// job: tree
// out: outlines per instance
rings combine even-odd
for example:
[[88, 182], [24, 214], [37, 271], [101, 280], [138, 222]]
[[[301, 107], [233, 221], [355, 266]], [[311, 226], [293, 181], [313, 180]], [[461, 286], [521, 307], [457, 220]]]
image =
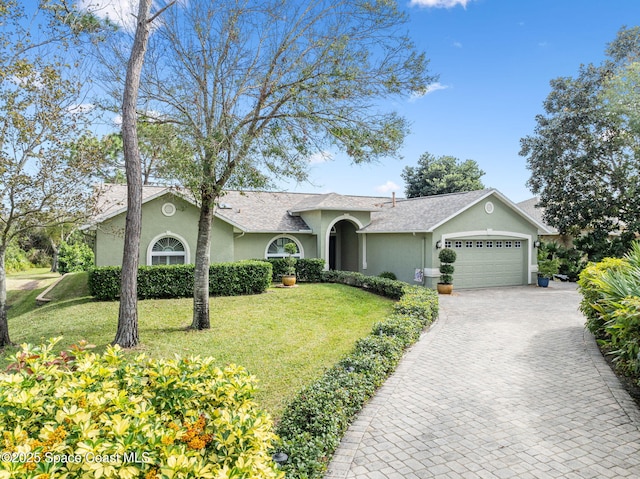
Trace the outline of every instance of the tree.
[[625, 231], [625, 238], [640, 230], [640, 204], [637, 200], [640, 186], [640, 164], [637, 154], [638, 135], [617, 115], [613, 114], [603, 95], [617, 71], [624, 67], [627, 59], [636, 57], [640, 51], [640, 36], [637, 29], [621, 30], [607, 50], [608, 59], [598, 66], [592, 65], [581, 66], [577, 77], [558, 78], [551, 81], [552, 90], [544, 103], [545, 115], [537, 115], [534, 134], [521, 139], [521, 155], [526, 157], [531, 176], [527, 183], [533, 192], [540, 195], [540, 206], [545, 209], [545, 221], [559, 230], [561, 234], [577, 235], [586, 230], [595, 238], [607, 238], [609, 232]]
[[139, 342], [137, 304], [137, 278], [139, 262], [139, 250], [142, 222], [142, 176], [140, 152], [137, 131], [137, 107], [140, 78], [143, 67], [152, 21], [166, 9], [171, 6], [173, 1], [152, 16], [150, 14], [152, 0], [140, 0], [139, 4], [135, 36], [127, 68], [122, 105], [122, 135], [127, 185], [127, 208], [121, 281], [121, 290], [117, 331], [113, 343], [125, 348], [135, 347]]
[[407, 131], [406, 121], [393, 113], [384, 113], [380, 104], [381, 99], [425, 90], [433, 78], [426, 74], [426, 61], [408, 38], [400, 33], [406, 20], [394, 1], [313, 0], [307, 3], [294, 0], [266, 0], [259, 2], [193, 0], [169, 12], [150, 40], [149, 55], [141, 85], [147, 105], [175, 125], [184, 141], [191, 146], [191, 158], [174, 165], [177, 176], [193, 193], [200, 206], [196, 252], [193, 328], [201, 329], [210, 327], [208, 278], [212, 227], [216, 202], [226, 188], [265, 187], [272, 175], [305, 179], [310, 154], [332, 148], [343, 151], [355, 164], [395, 155]]
[[[90, 16], [84, 17], [68, 9], [64, 1], [42, 2], [30, 15], [16, 2], [4, 2], [0, 10], [0, 263], [0, 348], [11, 343], [7, 319], [5, 254], [11, 240], [35, 229], [73, 221], [86, 215], [91, 193], [88, 182], [93, 165], [74, 162], [67, 145], [82, 130], [83, 110], [77, 106], [82, 83], [71, 74], [72, 70], [66, 63], [69, 42], [83, 29], [96, 27], [95, 19]], [[36, 27], [45, 17], [48, 21], [47, 27]]]
[[401, 175], [406, 183], [405, 195], [409, 198], [477, 190], [485, 188], [480, 178], [485, 174], [474, 160], [462, 161], [452, 156], [442, 156], [437, 158], [429, 153], [425, 153], [420, 156], [417, 167], [406, 166]]

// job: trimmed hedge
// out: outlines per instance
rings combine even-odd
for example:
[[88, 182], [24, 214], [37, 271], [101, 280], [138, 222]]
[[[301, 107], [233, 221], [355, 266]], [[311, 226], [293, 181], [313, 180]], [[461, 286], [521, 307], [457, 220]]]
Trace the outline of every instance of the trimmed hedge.
[[[268, 262], [260, 261], [242, 261], [231, 263], [219, 263], [210, 265], [210, 296], [231, 296], [263, 293], [271, 285], [272, 267]], [[138, 277], [138, 298], [143, 299], [191, 297], [193, 294], [194, 265], [174, 265], [170, 266], [144, 266], [139, 268]], [[90, 270], [88, 282], [90, 293], [99, 300], [116, 300], [120, 293], [120, 281], [121, 267], [101, 267]]]
[[368, 290], [376, 294], [395, 299], [400, 299], [404, 293], [405, 288], [409, 287], [408, 284], [400, 281], [374, 276], [368, 276], [358, 272], [338, 271], [332, 270], [323, 272], [323, 281], [331, 283], [340, 283]]
[[55, 354], [53, 348], [57, 340], [51, 340], [48, 344], [37, 347], [24, 344], [10, 368], [11, 373], [0, 373], [0, 422], [5, 460], [0, 461], [0, 478], [16, 477], [27, 479], [59, 478], [168, 478], [179, 479], [202, 478], [232, 478], [283, 479], [284, 475], [273, 462], [269, 452], [275, 437], [270, 416], [257, 407], [254, 399], [256, 380], [243, 368], [232, 364], [222, 368], [214, 366], [213, 359], [194, 357], [165, 360], [149, 359], [141, 355], [128, 359], [118, 347], [109, 346], [103, 354], [88, 353], [86, 344]]
[[[302, 389], [286, 407], [276, 429], [280, 441], [275, 450], [287, 453], [289, 459], [283, 466], [287, 479], [318, 479], [322, 477], [332, 456], [349, 425], [368, 399], [373, 396], [376, 390], [396, 368], [405, 350], [418, 339], [422, 331], [438, 316], [438, 294], [433, 290], [397, 282], [402, 287], [403, 296], [394, 306], [394, 313], [388, 318], [375, 324], [370, 335], [357, 341], [352, 351], [316, 381]], [[360, 282], [361, 278], [348, 275], [332, 275], [332, 279], [353, 280]], [[390, 285], [385, 285], [390, 293], [396, 290]], [[372, 283], [363, 282], [369, 289]]]
[[[305, 258], [297, 260], [295, 268], [297, 280], [301, 282], [322, 282], [325, 261], [323, 259], [315, 258]], [[285, 258], [269, 258], [255, 261], [262, 261], [269, 262], [273, 268], [273, 273], [272, 280], [275, 282], [279, 281], [286, 272], [287, 267]]]

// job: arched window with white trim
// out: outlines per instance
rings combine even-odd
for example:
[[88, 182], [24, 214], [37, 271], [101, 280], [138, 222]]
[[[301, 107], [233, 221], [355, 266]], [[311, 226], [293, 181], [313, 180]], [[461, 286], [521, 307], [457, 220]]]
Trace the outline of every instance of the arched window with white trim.
[[177, 238], [169, 236], [165, 236], [156, 241], [151, 249], [151, 265], [168, 265], [185, 264], [187, 260], [185, 245]]
[[266, 250], [265, 255], [266, 258], [281, 258], [289, 256], [285, 251], [285, 244], [292, 243], [296, 245], [297, 253], [292, 256], [299, 258], [303, 258], [303, 251], [301, 245], [297, 240], [292, 237], [288, 236], [280, 236], [271, 240]]

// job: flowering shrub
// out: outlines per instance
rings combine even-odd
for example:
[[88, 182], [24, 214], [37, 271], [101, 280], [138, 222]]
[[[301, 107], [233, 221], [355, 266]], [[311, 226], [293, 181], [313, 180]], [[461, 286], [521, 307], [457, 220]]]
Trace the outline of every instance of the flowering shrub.
[[268, 449], [275, 438], [270, 417], [257, 409], [253, 400], [255, 381], [242, 367], [230, 365], [223, 369], [214, 366], [211, 358], [178, 358], [171, 360], [154, 360], [139, 356], [132, 360], [124, 358], [118, 347], [109, 347], [103, 355], [92, 354], [85, 345], [56, 355], [51, 351], [57, 340], [51, 340], [48, 344], [35, 347], [24, 344], [7, 373], [0, 374], [0, 428], [3, 432], [0, 462], [0, 479], [18, 477], [26, 479], [103, 478], [175, 479], [188, 478], [281, 479], [283, 475], [272, 462]]

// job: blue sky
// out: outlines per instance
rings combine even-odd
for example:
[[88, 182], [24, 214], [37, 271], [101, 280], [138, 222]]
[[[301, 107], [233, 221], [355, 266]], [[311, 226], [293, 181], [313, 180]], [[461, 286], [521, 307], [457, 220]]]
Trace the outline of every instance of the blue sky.
[[[521, 138], [534, 132], [536, 114], [543, 114], [542, 103], [550, 91], [549, 80], [562, 76], [575, 76], [581, 64], [598, 63], [604, 59], [604, 50], [622, 26], [640, 25], [640, 0], [415, 0], [411, 3], [400, 0], [410, 17], [410, 32], [419, 48], [425, 51], [430, 59], [430, 72], [440, 75], [438, 89], [414, 101], [396, 101], [390, 106], [411, 121], [412, 126], [402, 151], [403, 160], [389, 159], [373, 165], [351, 166], [347, 158], [337, 155], [330, 161], [312, 163], [309, 178], [315, 184], [281, 185], [285, 189], [304, 192], [331, 192], [361, 195], [390, 195], [392, 190], [404, 197], [404, 183], [400, 175], [405, 165], [414, 165], [423, 152], [475, 160], [486, 173], [482, 180], [486, 186], [496, 188], [516, 203], [532, 196], [525, 184], [529, 176], [525, 158], [519, 156]], [[432, 6], [446, 3], [449, 8]]]

